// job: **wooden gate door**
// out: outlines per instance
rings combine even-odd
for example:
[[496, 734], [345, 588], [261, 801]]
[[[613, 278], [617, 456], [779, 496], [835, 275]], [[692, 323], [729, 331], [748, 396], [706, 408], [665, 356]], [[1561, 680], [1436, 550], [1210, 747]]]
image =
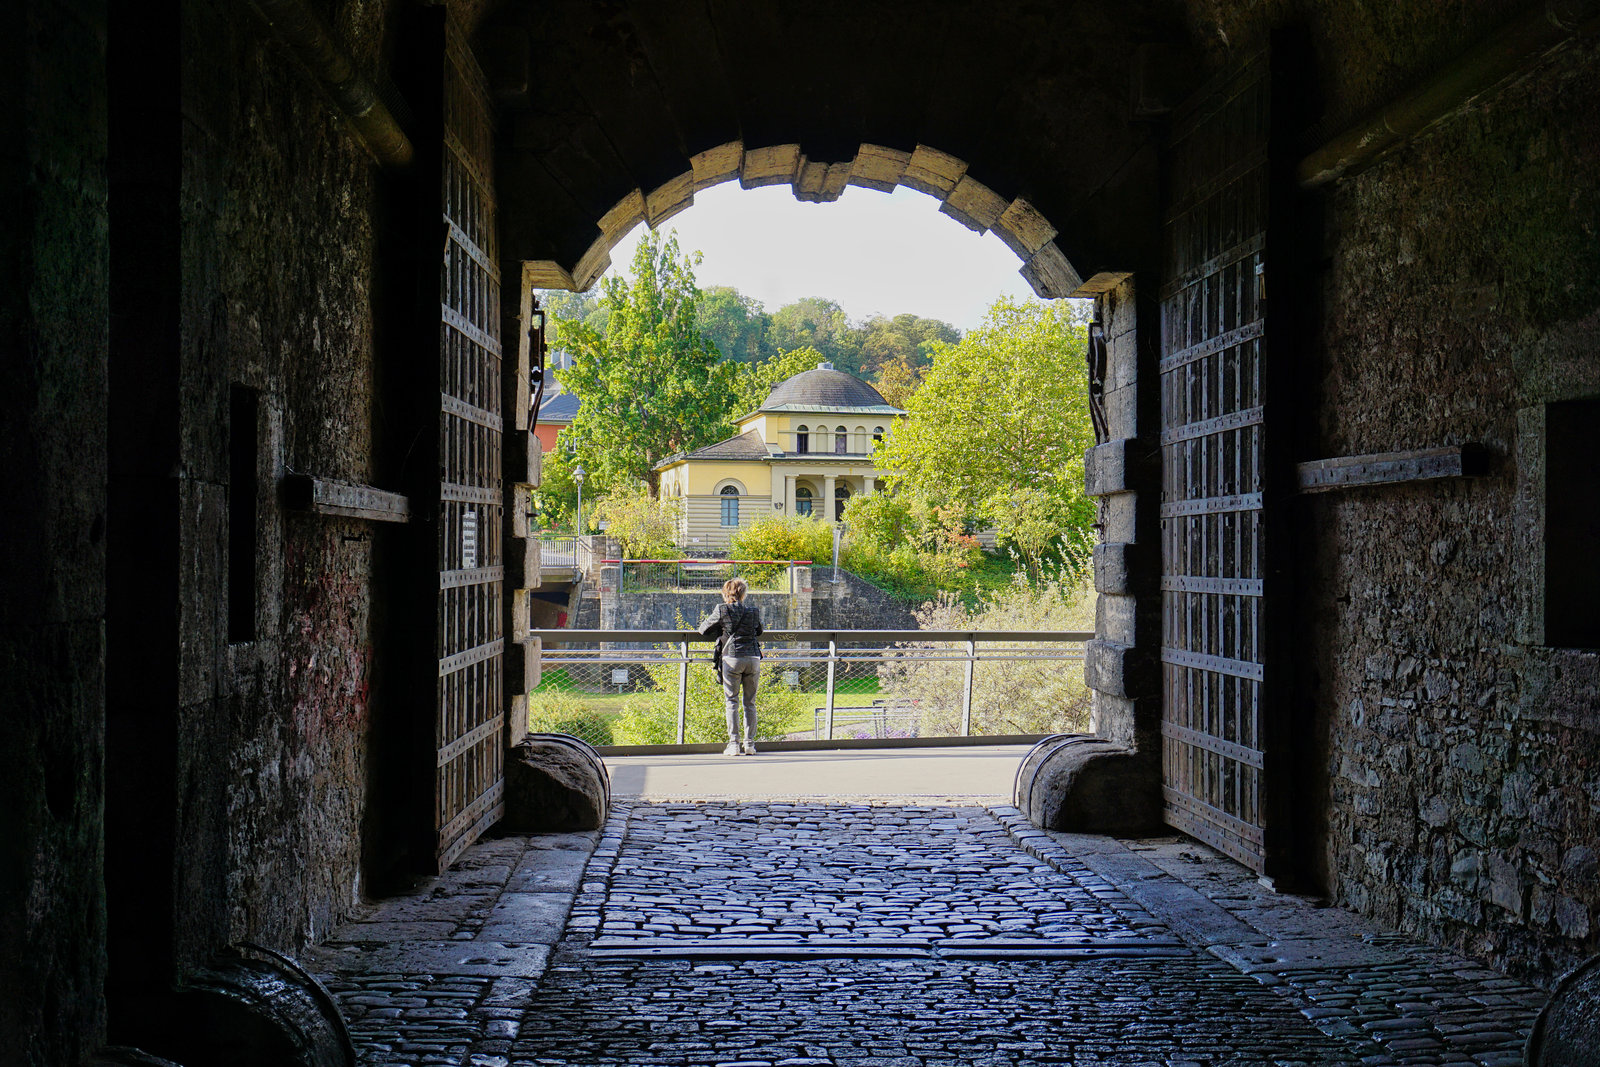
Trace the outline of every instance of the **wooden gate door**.
[[503, 814], [504, 766], [502, 479], [500, 296], [492, 158], [492, 110], [481, 72], [456, 32], [447, 32], [442, 105], [443, 143], [440, 159], [444, 259], [440, 285], [438, 569], [435, 816], [437, 864], [441, 871]]
[[1269, 65], [1263, 57], [1191, 100], [1174, 118], [1161, 307], [1163, 682], [1163, 782], [1167, 821], [1259, 871], [1267, 865], [1267, 688], [1274, 682], [1266, 656], [1267, 527], [1263, 520], [1265, 377], [1264, 297], [1268, 176]]

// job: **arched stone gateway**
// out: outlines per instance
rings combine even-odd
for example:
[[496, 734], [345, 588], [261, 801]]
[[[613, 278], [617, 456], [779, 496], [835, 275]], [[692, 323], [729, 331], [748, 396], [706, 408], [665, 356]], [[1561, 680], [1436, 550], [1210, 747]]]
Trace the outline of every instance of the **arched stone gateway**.
[[[74, 1064], [174, 1013], [173, 991], [232, 943], [292, 952], [321, 937], [366, 895], [451, 858], [497, 818], [505, 753], [520, 738], [539, 653], [523, 639], [539, 565], [518, 488], [539, 478], [526, 389], [539, 348], [531, 285], [585, 285], [629, 224], [660, 224], [712, 183], [789, 184], [805, 200], [908, 185], [1010, 244], [1038, 293], [1096, 296], [1105, 440], [1085, 462], [1105, 537], [1095, 552], [1099, 637], [1087, 654], [1096, 734], [1128, 755], [1169, 822], [1393, 926], [1549, 981], [1599, 949], [1600, 661], [1583, 608], [1600, 597], [1592, 432], [1600, 332], [1600, 0], [1394, 0], [1379, 18], [1351, 0], [1106, 0], [988, 5], [941, 0], [777, 0], [125, 3], [19, 0], [0, 13], [12, 149], [0, 162], [9, 239], [0, 326], [11, 376], [0, 398], [0, 438], [15, 489], [0, 515], [0, 728], [5, 736], [6, 950], [0, 963], [0, 1061]], [[1253, 56], [1270, 56], [1257, 97], [1229, 91]], [[837, 419], [807, 423], [813, 453], [837, 447]]]
[[1008, 200], [968, 174], [968, 163], [922, 144], [909, 151], [864, 143], [847, 163], [812, 163], [797, 144], [752, 149], [732, 141], [692, 156], [690, 169], [648, 193], [635, 189], [598, 219], [599, 237], [571, 266], [550, 259], [526, 264], [524, 280], [535, 288], [586, 290], [610, 267], [609, 250], [641, 221], [653, 229], [693, 205], [694, 192], [736, 179], [745, 189], [788, 184], [801, 202], [835, 201], [848, 185], [888, 192], [901, 185], [939, 199], [941, 211], [980, 234], [993, 232], [1020, 258], [1022, 275], [1041, 298], [1073, 296], [1084, 282], [1054, 242], [1058, 230], [1022, 197]]

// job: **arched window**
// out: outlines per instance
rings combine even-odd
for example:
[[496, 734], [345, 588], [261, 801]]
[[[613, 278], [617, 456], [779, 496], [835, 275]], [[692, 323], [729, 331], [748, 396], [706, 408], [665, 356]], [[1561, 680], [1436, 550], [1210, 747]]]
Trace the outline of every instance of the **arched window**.
[[795, 449], [797, 453], [804, 454], [809, 452], [809, 434], [807, 425], [803, 424], [797, 427], [796, 436], [796, 445]]
[[881, 426], [875, 426], [873, 430], [873, 440], [875, 444], [881, 443], [884, 435], [884, 428]]
[[848, 485], [841, 481], [836, 485], [834, 507], [834, 519], [842, 522], [845, 506], [851, 495], [851, 491]]
[[839, 426], [835, 435], [835, 446], [834, 450], [836, 454], [846, 454], [848, 451], [848, 433], [845, 426]]
[[721, 504], [721, 527], [737, 527], [739, 523], [739, 490], [734, 486], [727, 486], [722, 489], [720, 494]]
[[809, 516], [813, 514], [813, 494], [810, 488], [804, 485], [796, 487], [796, 514]]

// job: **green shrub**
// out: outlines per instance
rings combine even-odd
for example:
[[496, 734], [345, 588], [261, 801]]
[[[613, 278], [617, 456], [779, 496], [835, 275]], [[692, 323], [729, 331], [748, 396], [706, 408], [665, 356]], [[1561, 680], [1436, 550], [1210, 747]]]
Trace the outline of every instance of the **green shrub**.
[[540, 689], [529, 695], [529, 715], [528, 728], [531, 732], [566, 733], [579, 737], [596, 746], [613, 744], [615, 713], [595, 708], [585, 694], [545, 690], [542, 681]]
[[682, 512], [682, 500], [675, 498], [658, 499], [651, 497], [645, 486], [634, 484], [605, 495], [595, 502], [592, 513], [596, 521], [605, 520], [606, 535], [618, 542], [625, 556], [635, 559], [657, 559], [680, 558], [675, 542]]
[[[1084, 680], [1081, 662], [1052, 660], [979, 662], [973, 674], [972, 727], [974, 734], [1042, 734], [1088, 730], [1091, 698]], [[1084, 585], [1071, 583], [1058, 575], [1033, 586], [1019, 573], [1008, 588], [980, 596], [977, 605], [970, 608], [948, 593], [916, 612], [920, 628], [930, 630], [1093, 630], [1094, 597]], [[888, 661], [878, 672], [885, 692], [916, 703], [922, 737], [960, 733], [964, 664], [957, 662], [921, 662], [903, 659]], [[930, 644], [908, 643], [907, 648], [932, 648]]]
[[[664, 664], [647, 668], [657, 688], [629, 695], [622, 713], [611, 726], [614, 745], [676, 744], [677, 740], [677, 664]], [[722, 686], [709, 662], [701, 661], [689, 664], [685, 718], [685, 743], [722, 743], [727, 739]], [[780, 739], [789, 734], [810, 728], [812, 716], [811, 697], [792, 691], [782, 684], [779, 668], [764, 665], [756, 701], [758, 714], [757, 739]]]
[[[737, 560], [807, 560], [819, 564], [832, 561], [832, 527], [827, 523], [809, 516], [771, 516], [760, 519], [733, 534], [730, 543], [730, 556]], [[741, 568], [745, 580], [753, 585], [764, 585], [775, 581], [784, 568], [775, 566]]]

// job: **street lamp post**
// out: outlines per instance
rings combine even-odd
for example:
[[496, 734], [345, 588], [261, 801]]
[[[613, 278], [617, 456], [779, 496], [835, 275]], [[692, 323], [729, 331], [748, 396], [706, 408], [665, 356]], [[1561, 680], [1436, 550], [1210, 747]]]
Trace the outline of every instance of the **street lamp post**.
[[576, 535], [580, 537], [583, 535], [582, 513], [582, 489], [586, 477], [586, 473], [580, 464], [573, 471], [573, 479], [577, 489], [577, 500]]

